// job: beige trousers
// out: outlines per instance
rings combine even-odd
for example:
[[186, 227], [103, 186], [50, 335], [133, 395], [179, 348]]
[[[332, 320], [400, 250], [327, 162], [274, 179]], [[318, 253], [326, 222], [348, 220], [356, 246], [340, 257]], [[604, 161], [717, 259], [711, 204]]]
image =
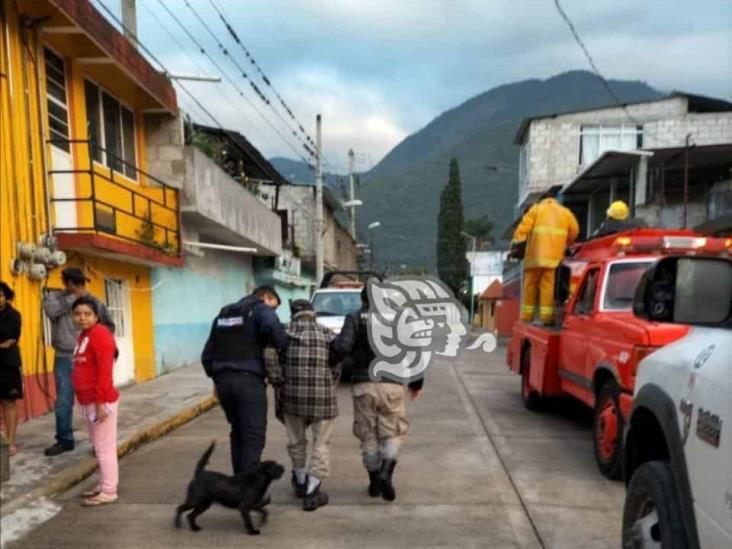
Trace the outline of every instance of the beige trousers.
[[305, 469], [307, 460], [308, 441], [307, 434], [308, 426], [312, 432], [313, 445], [308, 474], [322, 480], [328, 477], [330, 462], [330, 444], [335, 419], [329, 419], [312, 422], [308, 425], [303, 418], [286, 414], [284, 418], [288, 439], [288, 452], [292, 462], [293, 469]]
[[382, 459], [396, 459], [400, 445], [408, 433], [409, 423], [406, 417], [405, 397], [406, 393], [406, 387], [398, 384], [388, 383], [362, 382], [353, 385], [354, 418], [353, 433], [359, 439], [364, 466], [368, 471], [373, 471], [379, 468]]

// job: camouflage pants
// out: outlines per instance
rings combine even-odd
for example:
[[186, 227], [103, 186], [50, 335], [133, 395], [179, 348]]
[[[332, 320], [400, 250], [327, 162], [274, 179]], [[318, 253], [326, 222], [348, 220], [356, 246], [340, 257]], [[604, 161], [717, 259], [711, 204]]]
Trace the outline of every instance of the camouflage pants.
[[353, 384], [354, 420], [353, 433], [361, 441], [360, 445], [364, 467], [371, 472], [379, 469], [382, 459], [396, 459], [400, 445], [408, 433], [409, 423], [406, 417], [405, 399], [406, 391], [406, 386], [390, 383], [383, 383], [366, 382]]

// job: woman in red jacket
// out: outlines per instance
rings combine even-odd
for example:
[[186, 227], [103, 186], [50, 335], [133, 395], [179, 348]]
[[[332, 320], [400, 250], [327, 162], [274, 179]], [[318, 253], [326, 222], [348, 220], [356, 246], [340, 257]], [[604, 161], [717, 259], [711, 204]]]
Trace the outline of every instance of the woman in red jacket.
[[75, 321], [82, 331], [79, 335], [73, 357], [74, 366], [72, 376], [74, 390], [88, 424], [95, 453], [99, 464], [100, 482], [96, 488], [83, 494], [86, 498], [82, 504], [88, 507], [117, 502], [118, 471], [117, 448], [117, 418], [119, 394], [113, 385], [113, 368], [116, 346], [113, 335], [105, 326], [99, 323], [99, 312], [95, 300], [85, 296], [78, 299], [73, 303], [72, 309]]

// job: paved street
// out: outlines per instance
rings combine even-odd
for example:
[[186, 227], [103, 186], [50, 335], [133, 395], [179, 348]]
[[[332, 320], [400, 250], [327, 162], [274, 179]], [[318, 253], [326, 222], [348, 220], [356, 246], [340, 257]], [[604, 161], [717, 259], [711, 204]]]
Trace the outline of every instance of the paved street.
[[[413, 427], [396, 471], [397, 502], [390, 504], [368, 497], [365, 492], [366, 478], [351, 429], [352, 414], [348, 387], [342, 387], [339, 400], [341, 411], [333, 441], [331, 478], [326, 482], [332, 503], [312, 514], [302, 512], [289, 489], [289, 473], [274, 487], [270, 518], [260, 537], [246, 537], [238, 513], [215, 506], [198, 520], [203, 529], [200, 533], [172, 529], [173, 509], [182, 499], [196, 461], [211, 439], [219, 442], [210, 467], [221, 470], [229, 470], [227, 427], [219, 408], [121, 460], [120, 503], [102, 508], [84, 509], [78, 505], [78, 492], [92, 484], [92, 479], [58, 499], [63, 508], [56, 516], [10, 547], [39, 548], [240, 547], [298, 548], [383, 547], [536, 547], [619, 548], [623, 485], [604, 480], [594, 465], [590, 435], [590, 414], [568, 403], [549, 413], [538, 415], [526, 411], [520, 402], [518, 378], [506, 371], [503, 348], [491, 356], [467, 352], [459, 363], [432, 365], [422, 398], [408, 408]], [[271, 417], [266, 455], [287, 464], [284, 427]]]

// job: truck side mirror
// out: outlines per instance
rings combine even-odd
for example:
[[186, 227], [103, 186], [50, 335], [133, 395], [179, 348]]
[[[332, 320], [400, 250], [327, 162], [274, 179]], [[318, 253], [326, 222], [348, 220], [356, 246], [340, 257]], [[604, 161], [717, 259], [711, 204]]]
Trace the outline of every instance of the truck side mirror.
[[732, 325], [732, 261], [720, 258], [696, 257], [667, 257], [660, 260], [644, 274], [638, 286], [634, 300], [633, 309], [636, 316], [653, 321], [712, 326], [723, 326]]

